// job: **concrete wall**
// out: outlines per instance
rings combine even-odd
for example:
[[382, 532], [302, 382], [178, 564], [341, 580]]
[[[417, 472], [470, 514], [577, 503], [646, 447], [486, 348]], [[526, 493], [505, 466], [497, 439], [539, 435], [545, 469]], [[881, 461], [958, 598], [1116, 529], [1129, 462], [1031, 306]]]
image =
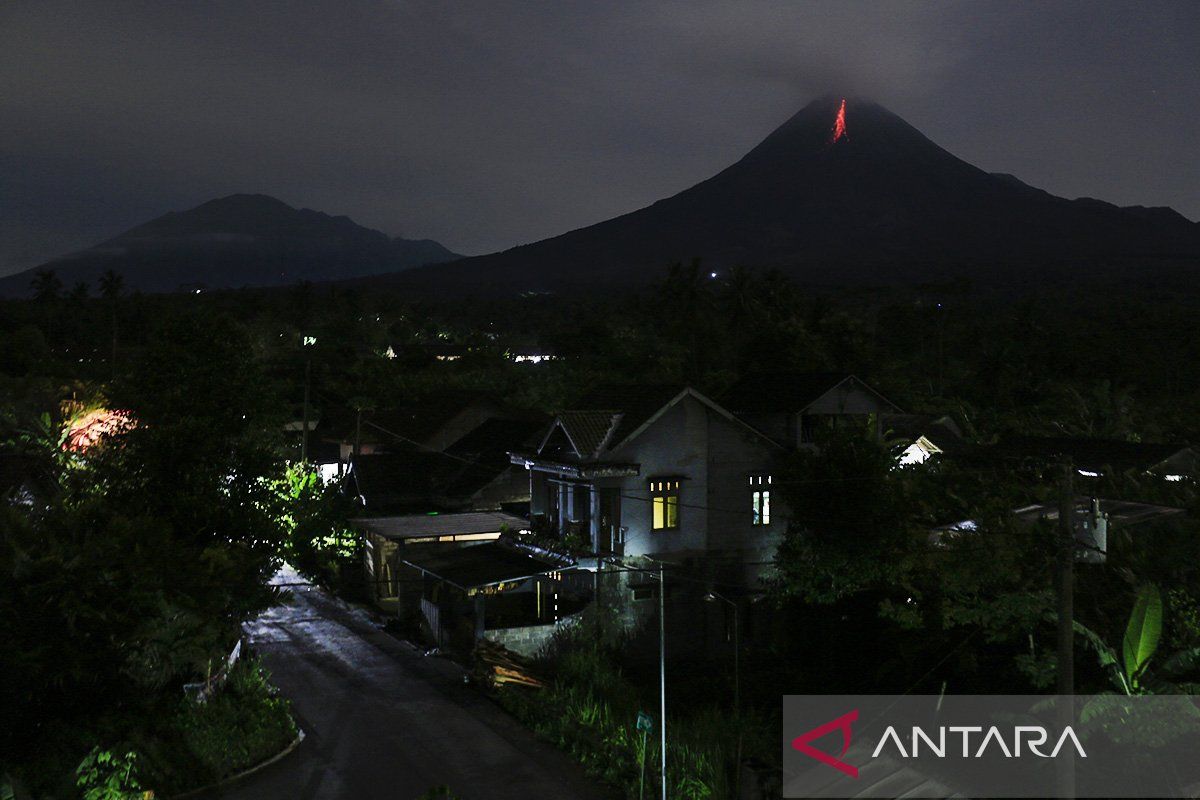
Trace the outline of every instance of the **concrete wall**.
[[536, 656], [540, 650], [550, 642], [557, 631], [577, 623], [578, 617], [568, 617], [556, 623], [510, 628], [489, 629], [484, 632], [484, 638], [497, 643], [518, 654], [530, 657]]

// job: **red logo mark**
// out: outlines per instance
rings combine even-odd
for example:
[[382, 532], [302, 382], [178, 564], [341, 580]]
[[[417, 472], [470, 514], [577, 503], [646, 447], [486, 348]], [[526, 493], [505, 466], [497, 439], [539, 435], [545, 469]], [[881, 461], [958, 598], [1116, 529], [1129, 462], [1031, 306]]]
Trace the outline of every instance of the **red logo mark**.
[[[851, 724], [858, 719], [859, 711], [856, 709], [844, 715], [817, 727], [795, 738], [792, 742], [792, 748], [853, 778], [858, 778], [859, 773], [858, 768], [840, 760], [850, 746], [852, 734]], [[809, 743], [839, 729], [842, 731], [843, 741], [841, 751], [836, 758], [811, 746]]]

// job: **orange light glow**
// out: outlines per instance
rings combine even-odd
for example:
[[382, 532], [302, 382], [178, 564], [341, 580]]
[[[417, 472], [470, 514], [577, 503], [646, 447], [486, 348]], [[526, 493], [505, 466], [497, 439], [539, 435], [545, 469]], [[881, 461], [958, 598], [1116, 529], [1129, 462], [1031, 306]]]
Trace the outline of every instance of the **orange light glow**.
[[843, 98], [836, 116], [832, 131], [831, 144], [836, 142], [840, 139], [847, 136], [846, 120], [845, 116], [846, 108], [846, 100]]
[[121, 432], [132, 424], [132, 418], [128, 412], [118, 410], [98, 409], [83, 415], [71, 422], [63, 449], [74, 452], [85, 452], [97, 444], [103, 437]]

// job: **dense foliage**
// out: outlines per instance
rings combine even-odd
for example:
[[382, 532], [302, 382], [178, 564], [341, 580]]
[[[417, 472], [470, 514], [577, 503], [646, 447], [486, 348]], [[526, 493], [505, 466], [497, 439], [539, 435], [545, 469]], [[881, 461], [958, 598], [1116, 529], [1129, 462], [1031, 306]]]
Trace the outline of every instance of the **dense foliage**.
[[[541, 412], [562, 408], [599, 382], [688, 383], [716, 398], [741, 376], [791, 369], [854, 372], [909, 411], [949, 415], [976, 444], [1014, 433], [1183, 442], [1200, 439], [1200, 320], [1193, 297], [1141, 293], [996, 296], [953, 285], [834, 292], [798, 286], [775, 274], [735, 270], [716, 278], [696, 264], [673, 267], [653, 290], [638, 296], [463, 298], [443, 302], [339, 286], [158, 296], [125, 295], [117, 275], [107, 278], [98, 299], [41, 275], [36, 300], [0, 306], [0, 438], [36, 486], [32, 503], [13, 490], [0, 510], [1, 702], [13, 721], [0, 732], [0, 769], [39, 789], [58, 789], [89, 753], [153, 752], [143, 720], [174, 715], [181, 686], [226, 653], [241, 622], [276, 599], [266, 582], [282, 556], [325, 585], [349, 586], [356, 547], [342, 525], [341, 497], [296, 463], [300, 437], [283, 426], [300, 418], [307, 374], [313, 416], [333, 408], [386, 409], [448, 389], [474, 389]], [[1052, 464], [1000, 470], [946, 460], [895, 470], [895, 451], [855, 431], [841, 431], [817, 452], [790, 455], [776, 472], [782, 497], [795, 512], [765, 601], [753, 613], [764, 617], [742, 662], [745, 707], [769, 714], [786, 691], [1026, 691], [1046, 687], [1053, 673], [1052, 531], [1016, 522], [1012, 508], [1055, 498]], [[1092, 485], [1106, 496], [1165, 503], [1189, 510], [1167, 524], [1116, 532], [1109, 565], [1078, 570], [1076, 616], [1100, 642], [1118, 642], [1141, 587], [1152, 584], [1162, 593], [1164, 654], [1200, 646], [1195, 484], [1109, 474]], [[628, 788], [639, 739], [629, 727], [653, 685], [606, 650], [583, 650], [561, 658], [555, 689], [514, 709], [585, 759], [612, 764], [610, 779]], [[728, 734], [680, 719], [680, 759], [711, 759], [686, 771], [718, 795], [729, 778]], [[126, 410], [137, 423], [85, 454], [63, 451], [62, 424], [95, 406]], [[688, 699], [687, 676], [695, 676], [697, 708], [713, 709], [711, 680], [727, 680], [728, 665], [674, 664], [678, 698]], [[1110, 686], [1110, 672], [1082, 634], [1076, 659], [1080, 689]], [[973, 519], [978, 533], [929, 545], [932, 526]], [[516, 363], [513, 352], [533, 345], [556, 357], [543, 363]], [[431, 345], [465, 347], [456, 361], [438, 361]], [[213, 731], [197, 720], [193, 740], [207, 742]]]
[[270, 389], [237, 326], [225, 320], [190, 315], [164, 319], [124, 374], [104, 388], [110, 404], [126, 412], [132, 422], [79, 453], [63, 452], [61, 438], [48, 433], [43, 423], [24, 430], [20, 407], [9, 411], [8, 452], [36, 483], [32, 497], [14, 497], [0, 508], [0, 637], [7, 643], [0, 656], [7, 723], [0, 734], [0, 767], [35, 791], [52, 791], [96, 745], [106, 751], [154, 749], [153, 721], [166, 717], [179, 701], [182, 684], [208, 673], [238, 639], [240, 623], [277, 599], [266, 580], [273, 574], [284, 529], [280, 522], [283, 499], [263, 477], [280, 471]]

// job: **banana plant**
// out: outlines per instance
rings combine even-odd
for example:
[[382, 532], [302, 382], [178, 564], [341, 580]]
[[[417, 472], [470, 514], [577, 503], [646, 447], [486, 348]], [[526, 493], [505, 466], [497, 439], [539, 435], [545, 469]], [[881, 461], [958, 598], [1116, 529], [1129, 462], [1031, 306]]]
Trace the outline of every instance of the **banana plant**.
[[1153, 674], [1148, 670], [1151, 661], [1157, 653], [1161, 640], [1163, 620], [1163, 604], [1160, 590], [1152, 584], [1145, 584], [1139, 590], [1122, 641], [1120, 655], [1094, 631], [1077, 622], [1073, 623], [1075, 631], [1082, 636], [1096, 654], [1101, 668], [1107, 672], [1118, 691], [1126, 695], [1158, 693], [1193, 693], [1194, 685], [1175, 681], [1200, 667], [1200, 648], [1191, 648], [1177, 652], [1162, 660], [1159, 668]]

